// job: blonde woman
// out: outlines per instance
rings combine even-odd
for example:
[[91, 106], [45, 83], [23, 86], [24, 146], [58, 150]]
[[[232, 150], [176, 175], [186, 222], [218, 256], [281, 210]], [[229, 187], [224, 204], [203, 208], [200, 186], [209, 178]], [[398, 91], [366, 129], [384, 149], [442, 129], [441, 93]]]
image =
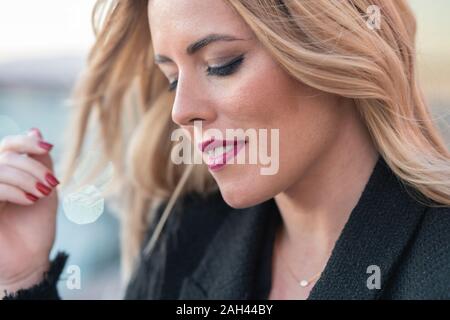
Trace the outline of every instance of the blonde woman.
[[[69, 179], [82, 152], [90, 124], [99, 129], [99, 146], [105, 153], [94, 171], [110, 160], [114, 165], [117, 191], [122, 209], [124, 278], [128, 283], [125, 299], [369, 299], [450, 298], [450, 156], [425, 103], [416, 78], [415, 57], [415, 19], [406, 1], [376, 0], [227, 0], [123, 0], [97, 3], [94, 14], [97, 40], [89, 56], [87, 69], [75, 92], [74, 145], [69, 151]], [[68, 255], [62, 252], [49, 261], [55, 232], [56, 192], [48, 144], [36, 128], [27, 135], [9, 137], [1, 143], [0, 201], [0, 286], [7, 298], [60, 298], [55, 286]], [[228, 129], [278, 130], [278, 153], [279, 164], [275, 174], [260, 174], [265, 163], [230, 163], [229, 159], [250, 152], [249, 140], [222, 141], [217, 136], [203, 135], [199, 144], [192, 138], [198, 133], [196, 124], [223, 134]], [[174, 163], [172, 149], [179, 143], [170, 136], [179, 127], [206, 161], [200, 163]], [[382, 19], [373, 21], [371, 8], [379, 11]], [[226, 157], [224, 165], [207, 160]]]

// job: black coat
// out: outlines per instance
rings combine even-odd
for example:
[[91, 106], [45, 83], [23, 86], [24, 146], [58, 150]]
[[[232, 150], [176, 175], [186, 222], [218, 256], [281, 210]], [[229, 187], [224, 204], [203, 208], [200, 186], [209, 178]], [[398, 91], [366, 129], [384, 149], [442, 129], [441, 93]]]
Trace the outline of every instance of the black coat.
[[[450, 207], [434, 208], [423, 205], [410, 196], [412, 190], [401, 184], [381, 156], [359, 200], [335, 245], [330, 258], [323, 272], [311, 291], [308, 299], [450, 299]], [[167, 223], [162, 238], [150, 258], [141, 257], [141, 262], [126, 291], [125, 299], [267, 299], [271, 286], [271, 258], [276, 228], [281, 221], [281, 216], [273, 199], [256, 206], [245, 209], [234, 209], [228, 206], [218, 192], [204, 198], [196, 194], [191, 194], [179, 200]], [[58, 297], [54, 284], [62, 269], [67, 255], [59, 254], [52, 264], [52, 269], [46, 282], [17, 294], [15, 298]], [[368, 266], [378, 266], [380, 273], [380, 289], [367, 287], [368, 279], [373, 273]], [[154, 223], [149, 229], [146, 241], [153, 230]], [[163, 207], [159, 207], [158, 214], [162, 213]]]

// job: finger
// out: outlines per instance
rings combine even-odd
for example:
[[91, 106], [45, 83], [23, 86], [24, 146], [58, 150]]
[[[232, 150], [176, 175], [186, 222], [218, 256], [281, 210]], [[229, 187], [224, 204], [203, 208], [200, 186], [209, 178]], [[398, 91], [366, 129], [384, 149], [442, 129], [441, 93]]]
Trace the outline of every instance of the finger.
[[10, 185], [18, 188], [39, 198], [42, 198], [49, 195], [52, 191], [52, 188], [50, 188], [45, 185], [27, 172], [18, 169], [13, 167], [9, 167], [5, 165], [0, 165], [0, 183]]
[[4, 165], [18, 169], [24, 171], [28, 173], [38, 180], [43, 183], [48, 187], [52, 188], [58, 186], [59, 182], [56, 177], [52, 174], [51, 170], [43, 164], [36, 160], [30, 157], [25, 154], [19, 154], [11, 152], [0, 153], [0, 165]]
[[36, 136], [38, 139], [42, 140], [43, 138], [41, 131], [37, 128], [32, 128], [28, 133], [28, 135]]
[[50, 152], [53, 147], [54, 146], [49, 143], [41, 140], [33, 134], [28, 135], [18, 135], [8, 136], [1, 140], [0, 145], [0, 153], [8, 151], [19, 153], [23, 153], [41, 155]]
[[0, 201], [4, 202], [8, 202], [20, 205], [32, 205], [39, 199], [33, 195], [25, 193], [25, 192], [16, 187], [8, 185], [2, 184], [0, 184]]
[[[53, 171], [53, 162], [51, 158], [49, 153], [45, 153], [47, 154], [39, 155], [28, 155], [32, 158], [43, 164], [52, 171]], [[29, 136], [33, 136], [38, 138], [42, 140], [43, 136], [40, 130], [36, 128], [32, 128], [28, 133]]]

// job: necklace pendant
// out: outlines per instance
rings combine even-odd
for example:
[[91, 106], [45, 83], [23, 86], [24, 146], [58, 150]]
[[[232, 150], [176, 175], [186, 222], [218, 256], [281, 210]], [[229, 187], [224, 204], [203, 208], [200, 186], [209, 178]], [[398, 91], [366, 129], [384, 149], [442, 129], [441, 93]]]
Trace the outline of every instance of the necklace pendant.
[[309, 284], [310, 283], [306, 280], [301, 280], [299, 283], [300, 286], [303, 287], [307, 287]]

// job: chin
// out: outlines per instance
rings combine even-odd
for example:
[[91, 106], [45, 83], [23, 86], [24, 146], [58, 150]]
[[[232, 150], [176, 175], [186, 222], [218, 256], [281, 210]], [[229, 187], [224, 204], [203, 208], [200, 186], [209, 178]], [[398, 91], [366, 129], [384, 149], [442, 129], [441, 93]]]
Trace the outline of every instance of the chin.
[[242, 209], [254, 206], [268, 200], [272, 197], [265, 197], [260, 194], [255, 190], [251, 193], [248, 192], [248, 190], [251, 190], [251, 187], [247, 188], [219, 188], [222, 196], [225, 202], [231, 207], [237, 209]]

